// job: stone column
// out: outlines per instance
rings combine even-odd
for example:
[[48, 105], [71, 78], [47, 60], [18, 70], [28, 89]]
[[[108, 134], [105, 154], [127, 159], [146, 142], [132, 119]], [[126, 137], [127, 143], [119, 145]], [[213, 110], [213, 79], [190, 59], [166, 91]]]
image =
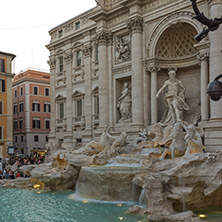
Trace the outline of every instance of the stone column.
[[109, 127], [111, 127], [111, 129], [114, 125], [114, 115], [113, 110], [114, 112], [113, 105], [114, 107], [113, 100], [113, 74], [112, 70], [113, 64], [113, 56], [112, 58], [113, 52], [113, 40], [112, 37], [109, 41], [108, 46], [108, 76], [109, 92], [109, 123]]
[[86, 131], [90, 131], [91, 133], [92, 115], [92, 97], [91, 92], [92, 94], [91, 78], [92, 72], [91, 74], [92, 66], [91, 68], [92, 51], [92, 47], [90, 44], [86, 44], [84, 48], [84, 56], [85, 74], [85, 114], [85, 127]]
[[157, 90], [157, 72], [160, 71], [160, 68], [154, 67], [149, 67], [148, 70], [151, 74], [151, 124], [154, 124], [158, 122], [158, 117], [157, 100], [156, 96]]
[[108, 62], [107, 49], [107, 45], [112, 38], [112, 34], [110, 32], [102, 31], [101, 32], [97, 34], [97, 38], [99, 46], [99, 54], [98, 58], [99, 62], [99, 110], [100, 115], [99, 116], [99, 125], [102, 129], [104, 126], [109, 124], [109, 94], [108, 96], [109, 91], [108, 86], [109, 88], [108, 81]]
[[144, 95], [143, 90], [143, 76], [142, 55], [142, 36], [143, 24], [143, 20], [141, 17], [137, 16], [133, 18], [132, 18], [128, 24], [128, 28], [131, 33], [132, 37], [131, 38], [132, 43], [131, 41], [132, 52], [131, 50], [132, 58], [132, 117], [133, 125], [136, 126], [142, 126], [144, 121], [144, 117], [143, 113], [144, 109], [143, 104], [143, 99]]
[[[212, 80], [218, 75], [222, 73], [222, 52], [221, 54], [222, 46], [222, 26], [220, 26], [218, 30], [209, 33], [210, 41], [210, 81], [214, 81]], [[210, 105], [211, 111], [211, 120], [218, 120], [222, 121], [222, 100], [220, 100], [216, 102], [211, 101]], [[222, 11], [222, 0], [210, 0], [210, 14], [212, 19], [221, 17]]]
[[54, 140], [56, 136], [55, 134], [56, 132], [56, 108], [55, 97], [56, 99], [55, 91], [56, 81], [55, 83], [56, 75], [56, 60], [55, 56], [50, 56], [48, 63], [50, 67], [50, 95], [51, 99], [50, 101], [51, 105], [50, 122], [50, 128], [49, 141], [52, 140]]
[[67, 126], [65, 134], [65, 142], [70, 143], [72, 143], [73, 136], [72, 133], [72, 129], [73, 119], [72, 121], [73, 115], [73, 111], [72, 92], [72, 64], [73, 54], [71, 49], [69, 49], [65, 51], [64, 58], [65, 62], [66, 84], [66, 112], [65, 118], [66, 116], [66, 122]]
[[200, 53], [198, 56], [199, 61], [200, 59], [201, 73], [201, 81], [200, 85], [201, 89], [201, 117], [202, 121], [206, 121], [209, 120], [209, 98], [207, 94], [207, 87], [209, 80], [208, 62], [209, 53]]

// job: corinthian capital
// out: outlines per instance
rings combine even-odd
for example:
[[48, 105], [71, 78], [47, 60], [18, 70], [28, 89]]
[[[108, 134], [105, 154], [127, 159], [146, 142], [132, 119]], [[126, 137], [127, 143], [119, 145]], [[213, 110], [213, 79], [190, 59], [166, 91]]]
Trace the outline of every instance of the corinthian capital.
[[50, 57], [49, 61], [48, 59], [48, 64], [50, 67], [50, 69], [55, 69], [56, 67], [56, 59], [54, 57]]
[[149, 68], [148, 66], [146, 70], [151, 73], [156, 72], [156, 73], [160, 71], [160, 68], [155, 66], [150, 66]]
[[70, 51], [66, 51], [64, 57], [65, 61], [67, 64], [71, 62], [72, 62], [73, 54], [71, 50]]
[[143, 29], [143, 19], [140, 17], [139, 16], [132, 18], [128, 23], [128, 25], [127, 26], [131, 33], [132, 32], [141, 32]]
[[101, 32], [97, 34], [96, 39], [99, 45], [103, 44], [107, 44], [112, 43], [113, 39], [113, 34], [110, 32], [105, 31], [101, 31]]
[[206, 59], [208, 59], [209, 55], [209, 53], [207, 52], [202, 52], [204, 53], [199, 53], [197, 56], [197, 60], [198, 58], [201, 62], [202, 61]]

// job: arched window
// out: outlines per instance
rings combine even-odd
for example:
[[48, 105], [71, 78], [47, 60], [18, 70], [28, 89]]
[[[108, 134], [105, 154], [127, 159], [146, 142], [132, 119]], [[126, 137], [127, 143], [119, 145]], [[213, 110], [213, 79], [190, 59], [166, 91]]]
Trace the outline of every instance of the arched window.
[[164, 31], [157, 43], [156, 49], [155, 52], [156, 57], [165, 57], [169, 58], [176, 57], [180, 57], [192, 55], [196, 53], [196, 49], [194, 48], [194, 44], [198, 42], [194, 39], [194, 38], [197, 33], [197, 32], [194, 27], [189, 24], [185, 23], [178, 23], [172, 25]]

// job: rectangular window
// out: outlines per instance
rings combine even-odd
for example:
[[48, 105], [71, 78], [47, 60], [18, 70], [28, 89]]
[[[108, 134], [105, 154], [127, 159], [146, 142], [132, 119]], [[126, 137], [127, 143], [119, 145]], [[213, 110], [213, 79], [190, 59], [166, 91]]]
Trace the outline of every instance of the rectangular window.
[[80, 28], [80, 22], [79, 21], [75, 23], [75, 30], [81, 29]]
[[38, 87], [34, 86], [33, 89], [33, 93], [34, 95], [38, 95]]
[[80, 116], [82, 116], [82, 100], [78, 100], [76, 101], [77, 105], [77, 111], [76, 115], [79, 117]]
[[14, 97], [17, 97], [17, 90], [15, 90], [14, 93]]
[[99, 96], [95, 96], [95, 114], [98, 115], [99, 115]]
[[99, 48], [98, 44], [96, 44], [95, 49], [95, 60], [98, 61], [99, 60], [98, 55], [99, 57]]
[[44, 104], [44, 112], [50, 112], [51, 110], [50, 104]]
[[3, 103], [4, 102], [0, 101], [0, 114], [3, 114]]
[[14, 130], [17, 130], [18, 128], [18, 122], [16, 121], [14, 121]]
[[18, 108], [17, 104], [14, 104], [14, 114], [18, 113]]
[[19, 141], [17, 140], [17, 136], [15, 136], [15, 142]]
[[64, 117], [64, 103], [60, 103], [59, 106], [59, 119], [63, 119]]
[[5, 72], [5, 60], [4, 59], [0, 59], [0, 72]]
[[22, 112], [24, 111], [24, 107], [23, 103], [20, 103], [19, 106], [19, 111]]
[[63, 57], [60, 57], [59, 60], [59, 72], [63, 72]]
[[21, 142], [25, 141], [24, 140], [23, 136], [21, 136]]
[[45, 137], [46, 141], [47, 143], [48, 141], [48, 136]]
[[82, 54], [81, 50], [78, 50], [76, 53], [76, 60], [77, 58], [76, 63], [77, 67], [80, 66], [81, 66], [82, 60]]
[[63, 36], [63, 30], [59, 30], [58, 33], [59, 38]]
[[19, 128], [22, 129], [23, 129], [23, 120], [20, 120], [19, 124]]
[[20, 88], [20, 96], [23, 96], [23, 88]]
[[39, 140], [39, 136], [38, 135], [34, 135], [34, 142], [38, 142]]
[[33, 119], [33, 129], [40, 129], [40, 120], [36, 119]]
[[3, 128], [4, 127], [0, 126], [0, 139], [3, 139]]
[[45, 129], [50, 129], [50, 120], [45, 120]]
[[40, 112], [40, 104], [36, 102], [33, 102], [32, 105], [32, 111], [36, 112]]
[[5, 80], [1, 79], [0, 80], [0, 92], [5, 92]]
[[45, 88], [45, 96], [49, 96], [49, 88]]

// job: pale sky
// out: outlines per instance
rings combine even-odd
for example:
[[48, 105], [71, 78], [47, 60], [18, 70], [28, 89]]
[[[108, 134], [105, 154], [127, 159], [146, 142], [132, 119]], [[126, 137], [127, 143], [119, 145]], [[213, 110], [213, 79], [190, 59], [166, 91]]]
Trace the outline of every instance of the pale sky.
[[50, 38], [48, 31], [60, 24], [96, 6], [95, 0], [4, 0], [6, 1], [1, 0], [0, 27], [0, 51], [15, 54], [16, 56], [13, 63], [12, 72], [17, 73], [30, 67], [36, 68], [49, 71], [49, 67], [47, 63], [49, 54], [49, 50], [44, 46], [50, 43]]

